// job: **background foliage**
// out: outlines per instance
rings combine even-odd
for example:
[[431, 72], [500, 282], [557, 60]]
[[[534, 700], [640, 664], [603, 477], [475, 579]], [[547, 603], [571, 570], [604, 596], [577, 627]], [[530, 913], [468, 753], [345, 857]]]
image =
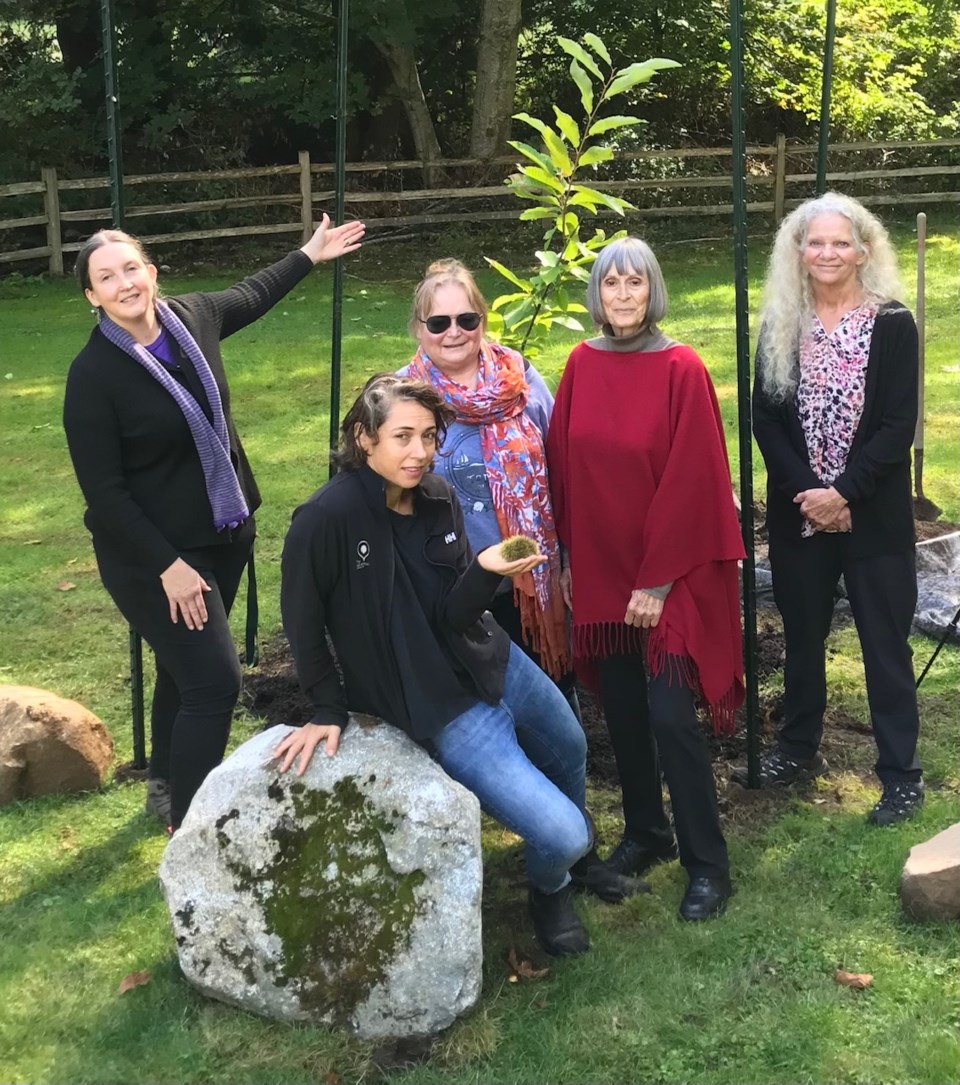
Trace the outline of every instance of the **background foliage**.
[[[290, 161], [301, 147], [328, 161], [333, 147], [335, 21], [329, 0], [116, 0], [126, 166], [132, 170]], [[645, 145], [728, 141], [727, 0], [663, 0], [624, 7], [609, 0], [528, 0], [522, 6], [515, 108], [542, 117], [554, 103], [569, 113], [577, 104], [558, 34], [577, 39], [592, 31], [605, 41], [617, 66], [648, 56], [667, 56], [682, 63], [641, 98]], [[481, 13], [487, 5], [519, 8], [520, 0], [439, 0], [423, 6], [404, 0], [352, 0], [351, 23], [349, 156], [352, 160], [415, 156], [408, 101], [397, 82], [397, 65], [413, 64], [441, 154], [462, 155], [471, 145]], [[54, 165], [70, 176], [103, 169], [104, 128], [98, 0], [0, 0], [0, 182], [35, 175], [40, 165]], [[919, 138], [957, 134], [960, 123], [960, 13], [952, 0], [840, 0], [835, 66], [833, 132], [836, 138]], [[792, 136], [812, 136], [819, 105], [824, 9], [822, 0], [752, 0], [748, 5], [748, 129], [751, 139], [769, 140], [778, 129]], [[627, 131], [620, 145], [639, 137]]]

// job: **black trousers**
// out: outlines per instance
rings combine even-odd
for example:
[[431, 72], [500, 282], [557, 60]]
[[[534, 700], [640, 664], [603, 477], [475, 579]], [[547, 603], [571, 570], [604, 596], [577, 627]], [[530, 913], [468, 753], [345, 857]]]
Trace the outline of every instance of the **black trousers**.
[[[512, 590], [497, 594], [489, 608], [495, 620], [518, 647], [542, 669], [540, 657], [524, 639], [519, 609], [515, 603]], [[582, 718], [576, 688], [576, 678], [574, 672], [569, 671], [554, 682], [566, 698], [578, 721], [582, 724]]]
[[252, 516], [235, 534], [231, 543], [181, 552], [181, 557], [201, 574], [211, 588], [204, 596], [209, 619], [202, 630], [189, 630], [180, 618], [175, 625], [170, 618], [168, 601], [159, 578], [127, 562], [103, 544], [95, 547], [102, 581], [122, 614], [152, 649], [156, 658], [156, 676], [151, 717], [150, 777], [169, 780], [171, 790], [172, 826], [178, 828], [205, 776], [222, 761], [228, 739], [233, 712], [241, 688], [242, 674], [237, 651], [227, 621], [256, 534]]
[[771, 538], [769, 551], [775, 600], [783, 619], [786, 651], [785, 669], [784, 720], [777, 737], [782, 751], [794, 759], [808, 759], [816, 753], [822, 737], [826, 703], [825, 642], [830, 630], [839, 578], [843, 576], [862, 651], [871, 722], [878, 750], [876, 771], [882, 783], [919, 780], [922, 771], [916, 754], [919, 722], [912, 654], [908, 639], [917, 599], [915, 552], [864, 558], [849, 557], [850, 536], [843, 533], [818, 533], [809, 538], [787, 541]]
[[613, 746], [622, 788], [626, 835], [653, 849], [673, 839], [662, 801], [661, 768], [668, 787], [681, 863], [691, 877], [725, 877], [729, 870], [726, 845], [720, 826], [716, 791], [709, 751], [696, 717], [694, 691], [665, 673], [648, 681], [640, 655], [617, 655], [598, 661], [601, 703]]

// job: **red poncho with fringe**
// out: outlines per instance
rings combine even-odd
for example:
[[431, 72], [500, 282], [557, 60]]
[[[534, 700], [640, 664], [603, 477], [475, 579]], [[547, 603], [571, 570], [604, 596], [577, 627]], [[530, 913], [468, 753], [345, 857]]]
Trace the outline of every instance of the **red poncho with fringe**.
[[[744, 550], [733, 498], [721, 416], [710, 376], [694, 350], [681, 344], [650, 352], [612, 352], [582, 343], [572, 351], [558, 389], [547, 442], [550, 483], [558, 534], [569, 552], [573, 591], [573, 642], [576, 671], [588, 684], [595, 685], [595, 661], [612, 654], [645, 652], [651, 675], [669, 672], [683, 677], [702, 696], [716, 733], [733, 732], [735, 711], [744, 698], [738, 564]], [[623, 622], [632, 591], [672, 583], [658, 625], [646, 634]]]

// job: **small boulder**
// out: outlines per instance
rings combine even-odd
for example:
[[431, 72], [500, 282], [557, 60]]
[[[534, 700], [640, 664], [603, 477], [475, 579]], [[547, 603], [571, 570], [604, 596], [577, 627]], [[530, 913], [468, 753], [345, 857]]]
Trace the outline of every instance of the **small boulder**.
[[912, 848], [905, 864], [900, 885], [900, 894], [903, 911], [912, 918], [920, 920], [948, 920], [960, 918], [960, 822], [939, 833], [927, 841]]
[[270, 1018], [336, 1025], [373, 1040], [426, 1036], [445, 1028], [476, 1002], [481, 986], [481, 919], [482, 867], [479, 801], [449, 777], [425, 752], [397, 728], [353, 716], [334, 758], [318, 749], [304, 777], [279, 773], [270, 753], [291, 728], [277, 726], [247, 741], [207, 777], [163, 856], [160, 881], [172, 918], [182, 972], [203, 993]]
[[101, 721], [81, 704], [44, 690], [24, 686], [0, 685], [0, 805], [21, 799], [52, 793], [79, 792], [97, 789], [102, 785], [105, 773], [113, 758], [113, 745], [111, 737]]

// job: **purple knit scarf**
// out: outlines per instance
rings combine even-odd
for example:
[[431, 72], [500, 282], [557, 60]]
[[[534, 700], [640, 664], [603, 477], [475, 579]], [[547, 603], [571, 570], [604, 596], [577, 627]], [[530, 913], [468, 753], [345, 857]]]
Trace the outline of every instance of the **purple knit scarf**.
[[201, 463], [216, 531], [239, 526], [250, 515], [230, 457], [229, 437], [219, 389], [208, 363], [195, 339], [180, 319], [164, 301], [156, 300], [156, 312], [161, 325], [171, 334], [192, 364], [205, 392], [213, 418], [212, 426], [196, 399], [173, 378], [164, 366], [153, 357], [150, 352], [100, 310], [99, 328], [104, 337], [140, 364], [170, 394], [181, 410], [190, 429]]

